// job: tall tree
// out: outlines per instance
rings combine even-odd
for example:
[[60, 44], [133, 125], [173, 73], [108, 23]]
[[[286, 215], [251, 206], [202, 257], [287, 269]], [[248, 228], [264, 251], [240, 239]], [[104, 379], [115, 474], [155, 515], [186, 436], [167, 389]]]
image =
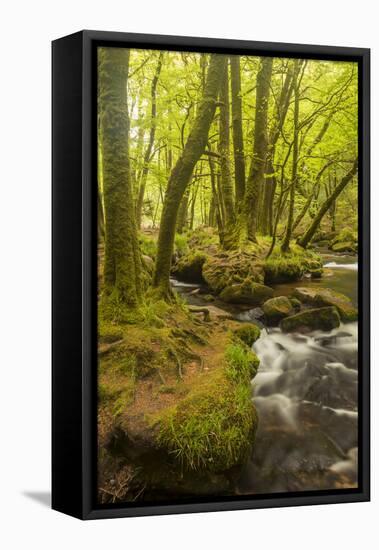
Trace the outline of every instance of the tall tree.
[[195, 166], [204, 151], [207, 142], [209, 129], [214, 117], [217, 99], [225, 66], [225, 57], [212, 53], [210, 60], [202, 101], [198, 108], [196, 116], [182, 153], [175, 165], [170, 176], [164, 202], [158, 240], [158, 246], [153, 285], [161, 290], [162, 295], [169, 295], [170, 291], [169, 279], [174, 242], [175, 230], [179, 205], [190, 179]]
[[245, 170], [244, 147], [242, 121], [241, 79], [240, 56], [230, 56], [231, 83], [232, 107], [233, 150], [234, 154], [235, 182], [235, 195], [236, 211], [241, 211], [242, 209], [245, 192]]
[[156, 97], [158, 81], [161, 72], [163, 56], [163, 52], [161, 51], [158, 58], [156, 69], [151, 86], [151, 118], [149, 138], [148, 144], [144, 155], [142, 172], [140, 182], [136, 208], [137, 226], [141, 227], [142, 212], [146, 183], [149, 170], [149, 164], [151, 159], [154, 143], [156, 131], [156, 118], [157, 114]]
[[245, 205], [245, 212], [247, 224], [247, 236], [249, 240], [256, 242], [256, 235], [260, 200], [261, 196], [264, 179], [264, 174], [268, 147], [267, 130], [268, 108], [273, 59], [263, 56], [257, 76], [255, 118], [253, 153], [249, 174], [246, 182]]
[[326, 199], [313, 219], [313, 220], [301, 239], [299, 239], [298, 244], [304, 248], [306, 248], [312, 239], [322, 220], [325, 215], [333, 204], [355, 175], [356, 175], [358, 166], [358, 159], [355, 160], [351, 169], [341, 180], [336, 186], [330, 196]]
[[292, 168], [290, 188], [289, 207], [286, 229], [283, 241], [281, 247], [282, 252], [287, 252], [289, 249], [290, 241], [292, 234], [294, 216], [295, 200], [295, 192], [297, 184], [297, 174], [299, 154], [299, 118], [300, 96], [300, 86], [301, 78], [299, 78], [299, 74], [300, 64], [299, 60], [296, 60], [294, 70], [294, 104], [293, 127], [293, 140], [292, 163]]
[[105, 217], [106, 221], [105, 230], [104, 298], [104, 310], [104, 314], [109, 317], [117, 316], [123, 306], [136, 306], [141, 295], [141, 260], [138, 244], [135, 214], [132, 197], [132, 184], [129, 161], [129, 121], [127, 97], [127, 86], [130, 51], [125, 48], [100, 48], [99, 55], [99, 112], [101, 131], [102, 170]]
[[273, 212], [274, 200], [277, 183], [276, 171], [274, 166], [276, 147], [279, 137], [282, 131], [288, 110], [293, 89], [293, 60], [288, 60], [286, 66], [286, 74], [278, 102], [276, 104], [275, 115], [269, 132], [268, 147], [266, 161], [264, 191], [264, 197], [261, 211], [260, 228], [263, 235], [272, 234], [273, 230]]
[[221, 242], [224, 248], [229, 249], [235, 248], [238, 244], [238, 239], [236, 234], [235, 221], [236, 223], [233, 188], [230, 161], [230, 117], [229, 94], [228, 69], [228, 58], [225, 56], [225, 67], [220, 89], [219, 139], [220, 171], [220, 179], [222, 199], [224, 204], [225, 218], [225, 224], [223, 233], [221, 236]]

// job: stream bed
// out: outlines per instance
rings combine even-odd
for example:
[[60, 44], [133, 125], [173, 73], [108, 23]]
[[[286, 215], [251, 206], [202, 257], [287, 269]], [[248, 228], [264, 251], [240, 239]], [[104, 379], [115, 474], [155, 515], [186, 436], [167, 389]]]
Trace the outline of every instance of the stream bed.
[[[277, 493], [342, 488], [353, 488], [357, 486], [357, 469], [358, 421], [357, 402], [358, 380], [358, 323], [344, 324], [330, 332], [315, 331], [306, 335], [294, 333], [285, 335], [279, 328], [262, 328], [261, 336], [253, 347], [260, 360], [259, 372], [252, 382], [253, 400], [259, 415], [259, 423], [252, 457], [244, 467], [236, 489], [239, 494]], [[291, 294], [295, 287], [311, 285], [331, 288], [346, 295], [357, 305], [357, 263], [355, 257], [324, 255], [325, 276], [318, 280], [304, 279], [295, 283], [277, 285], [274, 289], [277, 296]], [[222, 307], [240, 321], [256, 320], [257, 308], [231, 308], [217, 301], [217, 307]], [[200, 294], [190, 294], [199, 285], [184, 285], [174, 282], [177, 291], [184, 295], [189, 303], [205, 305]]]

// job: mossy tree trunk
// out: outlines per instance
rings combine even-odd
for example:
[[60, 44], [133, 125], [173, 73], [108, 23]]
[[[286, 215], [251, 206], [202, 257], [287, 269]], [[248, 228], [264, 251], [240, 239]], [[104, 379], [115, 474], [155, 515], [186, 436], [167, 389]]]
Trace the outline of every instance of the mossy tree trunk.
[[154, 286], [159, 289], [162, 294], [166, 296], [170, 294], [170, 286], [169, 279], [178, 211], [182, 197], [190, 180], [194, 167], [204, 151], [207, 142], [209, 129], [214, 117], [216, 107], [216, 103], [225, 66], [225, 57], [213, 53], [211, 56], [202, 100], [200, 104], [192, 127], [182, 153], [171, 173], [164, 201], [158, 240], [158, 246], [154, 278]]
[[160, 52], [155, 73], [151, 85], [151, 120], [149, 137], [149, 141], [144, 155], [143, 164], [138, 194], [136, 210], [137, 225], [139, 229], [141, 225], [143, 204], [147, 178], [149, 170], [149, 165], [152, 155], [152, 150], [154, 145], [156, 130], [156, 120], [157, 114], [156, 99], [157, 87], [162, 66], [163, 56], [163, 52]]
[[220, 182], [225, 214], [224, 229], [221, 238], [221, 242], [224, 249], [232, 249], [237, 248], [239, 239], [237, 230], [232, 178], [230, 162], [230, 116], [229, 93], [228, 70], [228, 59], [226, 56], [224, 72], [220, 89], [219, 142], [218, 146], [220, 158]]
[[231, 85], [232, 109], [233, 150], [234, 152], [235, 179], [235, 203], [236, 211], [242, 211], [243, 203], [245, 192], [245, 170], [244, 147], [242, 121], [241, 77], [240, 70], [240, 56], [230, 56]]
[[306, 248], [312, 239], [320, 224], [323, 218], [330, 208], [331, 206], [353, 178], [356, 175], [358, 166], [358, 159], [355, 160], [351, 169], [341, 180], [335, 188], [330, 196], [326, 199], [313, 219], [313, 220], [301, 239], [297, 243], [304, 248]]
[[188, 208], [190, 192], [190, 184], [189, 184], [184, 194], [180, 204], [177, 220], [177, 232], [181, 234], [188, 226]]
[[268, 108], [270, 92], [270, 85], [272, 72], [273, 58], [262, 58], [260, 69], [257, 75], [256, 98], [253, 156], [246, 184], [245, 203], [245, 212], [247, 224], [247, 236], [249, 240], [256, 242], [256, 237], [259, 209], [259, 205], [263, 186], [268, 144], [267, 130]]
[[138, 243], [129, 159], [129, 121], [127, 99], [127, 86], [129, 62], [129, 50], [124, 48], [101, 48], [99, 52], [99, 111], [101, 130], [102, 169], [105, 218], [105, 247], [103, 311], [105, 316], [113, 318], [119, 314], [124, 306], [137, 306], [141, 293], [141, 261]]
[[274, 216], [273, 217], [274, 205], [274, 200], [277, 183], [276, 173], [274, 164], [275, 160], [276, 145], [284, 124], [288, 110], [293, 89], [293, 62], [288, 60], [287, 67], [287, 73], [281, 91], [279, 100], [276, 111], [276, 115], [272, 124], [269, 134], [268, 147], [266, 160], [265, 177], [262, 210], [261, 208], [260, 228], [263, 235], [273, 234]]
[[292, 168], [290, 190], [289, 205], [287, 223], [285, 232], [281, 247], [281, 252], [287, 252], [289, 249], [293, 226], [295, 201], [295, 193], [297, 185], [299, 149], [299, 119], [300, 87], [300, 81], [298, 77], [300, 67], [300, 63], [297, 59], [295, 62], [294, 75], [294, 104], [293, 127], [293, 141], [292, 164]]

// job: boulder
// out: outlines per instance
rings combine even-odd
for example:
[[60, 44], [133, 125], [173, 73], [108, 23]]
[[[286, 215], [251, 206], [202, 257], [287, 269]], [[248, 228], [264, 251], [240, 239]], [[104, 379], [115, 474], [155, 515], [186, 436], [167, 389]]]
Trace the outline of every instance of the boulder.
[[261, 260], [256, 253], [248, 251], [224, 251], [208, 257], [204, 264], [202, 272], [205, 280], [208, 285], [214, 292], [219, 293], [225, 288], [232, 285], [242, 283], [247, 280], [257, 283], [263, 283], [263, 269]]
[[284, 296], [275, 297], [268, 300], [263, 304], [262, 308], [264, 312], [267, 323], [271, 325], [275, 324], [285, 317], [289, 316], [295, 312], [293, 306], [291, 302], [288, 298]]
[[352, 304], [351, 300], [343, 294], [328, 288], [297, 287], [294, 292], [294, 297], [298, 299], [303, 303], [317, 307], [328, 306], [335, 306], [337, 309], [342, 322], [350, 322], [358, 320], [358, 311]]
[[332, 245], [331, 248], [334, 252], [343, 252], [356, 253], [357, 251], [357, 244], [353, 242], [339, 242]]
[[190, 254], [186, 255], [180, 258], [173, 267], [172, 270], [173, 275], [182, 281], [194, 283], [204, 283], [202, 272], [203, 266], [207, 258], [207, 255], [201, 252], [197, 252]]
[[306, 310], [291, 316], [287, 317], [281, 321], [279, 326], [283, 332], [299, 332], [303, 333], [318, 330], [328, 331], [338, 327], [340, 324], [340, 318], [337, 309], [333, 306], [319, 308]]
[[271, 255], [265, 262], [264, 267], [266, 284], [276, 284], [289, 282], [299, 280], [307, 273], [314, 277], [321, 277], [323, 272], [322, 258], [313, 252], [308, 250], [304, 250], [299, 247], [295, 248], [293, 244], [293, 251], [286, 254], [278, 253]]
[[250, 323], [245, 323], [233, 331], [233, 334], [236, 339], [241, 341], [249, 347], [251, 347], [254, 343], [260, 336], [260, 330], [258, 326], [254, 324]]
[[267, 286], [258, 283], [250, 282], [245, 282], [241, 284], [235, 284], [228, 286], [221, 292], [220, 297], [224, 302], [238, 304], [259, 305], [265, 301], [273, 295], [273, 289]]

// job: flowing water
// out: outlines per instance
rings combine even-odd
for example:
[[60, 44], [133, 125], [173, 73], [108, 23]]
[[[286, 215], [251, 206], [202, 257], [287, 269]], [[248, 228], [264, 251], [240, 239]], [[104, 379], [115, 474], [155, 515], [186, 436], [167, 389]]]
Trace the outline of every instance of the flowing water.
[[[350, 323], [328, 332], [316, 331], [307, 335], [282, 333], [279, 328], [262, 329], [261, 336], [253, 347], [260, 360], [259, 371], [252, 383], [253, 391], [253, 401], [258, 411], [259, 421], [253, 455], [244, 468], [238, 484], [238, 493], [243, 494], [277, 493], [340, 488], [352, 488], [357, 486], [357, 448], [358, 442], [357, 423], [358, 419], [357, 404], [358, 367], [357, 359], [358, 331], [357, 323]], [[354, 257], [324, 255], [325, 276], [320, 280], [312, 280], [305, 278], [300, 282], [276, 285], [275, 295], [290, 295], [297, 286], [312, 286], [329, 287], [350, 297], [353, 303], [357, 305], [357, 264]], [[188, 302], [203, 305], [201, 291], [197, 292], [198, 285], [185, 285], [173, 280], [175, 290], [185, 295]], [[240, 308], [234, 309], [216, 301], [218, 307], [228, 308], [235, 318], [244, 321], [260, 318], [261, 308]]]
[[[357, 401], [358, 366], [357, 361], [358, 339], [357, 322], [343, 325], [329, 332], [316, 331], [307, 335], [282, 333], [279, 328], [263, 330], [259, 339], [253, 347], [260, 359], [259, 371], [253, 382], [253, 399], [259, 415], [259, 424], [252, 458], [245, 467], [239, 483], [239, 492], [249, 494], [330, 489], [335, 488], [352, 488], [357, 486], [357, 447], [358, 441], [357, 424], [358, 418]], [[325, 258], [327, 268], [331, 271], [330, 276], [320, 280], [317, 284], [345, 293], [356, 303], [357, 297], [357, 264], [350, 258]], [[300, 283], [283, 285], [275, 289], [277, 295], [290, 293], [294, 286], [316, 285], [306, 280]]]

